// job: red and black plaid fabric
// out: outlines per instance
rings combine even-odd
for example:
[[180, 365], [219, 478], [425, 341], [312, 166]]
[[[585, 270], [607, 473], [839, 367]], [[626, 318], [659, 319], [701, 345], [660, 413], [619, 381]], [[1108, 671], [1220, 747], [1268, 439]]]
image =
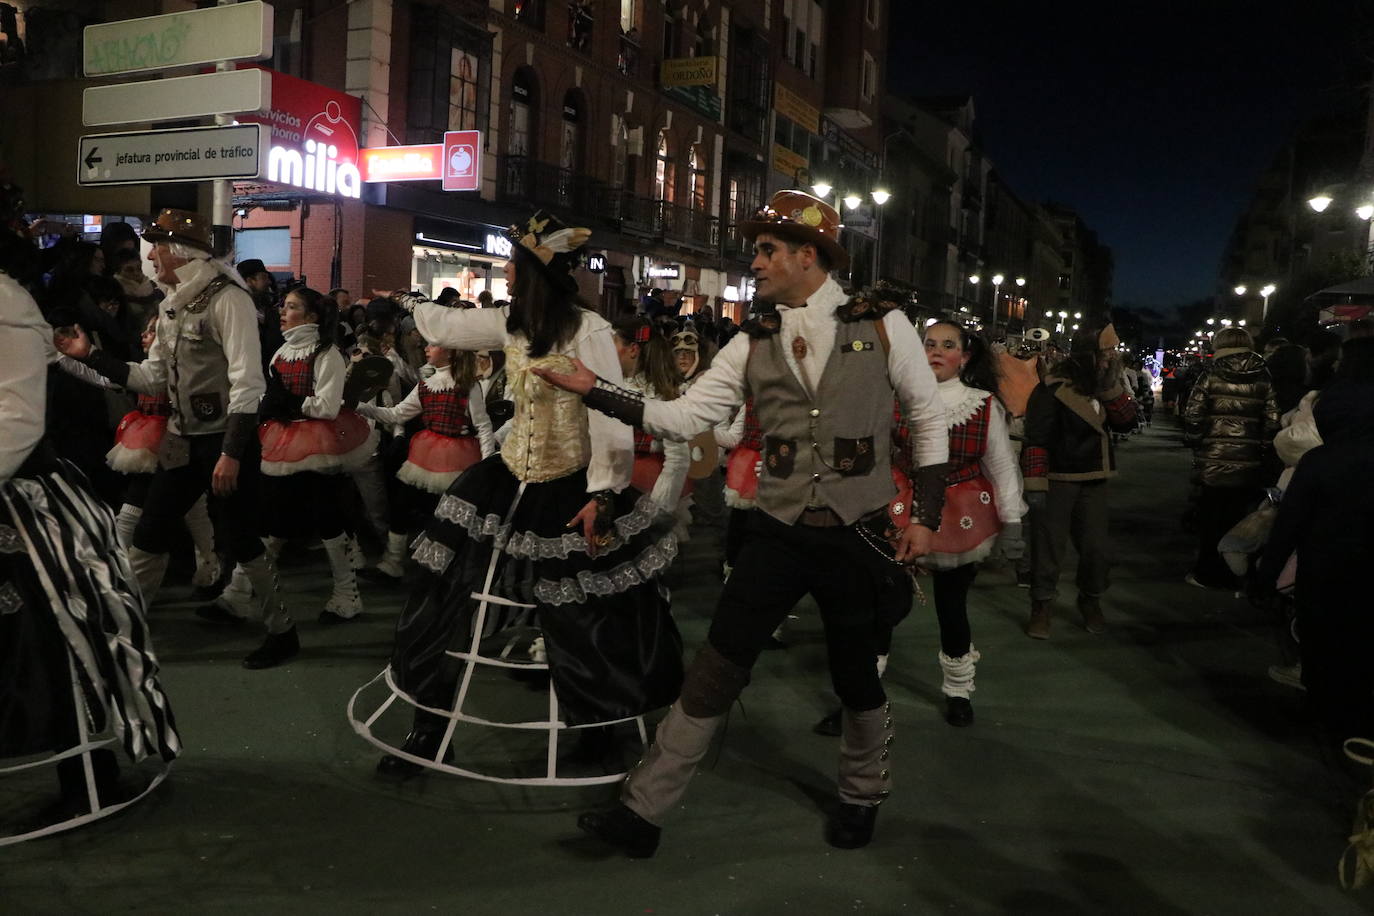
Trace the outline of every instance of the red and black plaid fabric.
[[634, 453], [640, 456], [649, 455], [654, 453], [653, 444], [656, 438], [636, 426], [633, 431], [634, 441]]
[[1136, 422], [1137, 404], [1128, 391], [1123, 390], [1122, 394], [1109, 402], [1103, 401], [1103, 406], [1110, 425], [1117, 429], [1128, 428]]
[[1045, 478], [1048, 474], [1048, 450], [1042, 446], [1032, 446], [1028, 445], [1022, 448], [1020, 460], [1022, 472], [1025, 478]]
[[891, 454], [890, 458], [892, 466], [909, 478], [912, 476], [912, 467], [910, 437], [910, 429], [903, 415], [899, 401], [894, 398], [893, 411], [893, 424], [890, 435]]
[[137, 410], [145, 415], [169, 417], [171, 413], [170, 398], [166, 395], [152, 395], [138, 394], [136, 402]]
[[744, 404], [745, 415], [744, 426], [742, 438], [736, 447], [761, 451], [762, 447], [762, 433], [754, 407], [752, 398], [748, 398]]
[[456, 389], [436, 391], [421, 383], [420, 388], [420, 399], [423, 413], [422, 418], [424, 425], [431, 431], [452, 438], [469, 437], [476, 435], [468, 413], [468, 399], [466, 394], [459, 394]]
[[952, 469], [946, 476], [946, 485], [951, 486], [964, 481], [973, 479], [981, 474], [981, 459], [986, 452], [990, 411], [990, 398], [984, 400], [975, 413], [965, 421], [949, 431], [949, 462]]
[[313, 361], [309, 359], [293, 360], [289, 361], [280, 357], [273, 359], [272, 369], [280, 379], [287, 392], [296, 396], [310, 396], [314, 394], [313, 377]]

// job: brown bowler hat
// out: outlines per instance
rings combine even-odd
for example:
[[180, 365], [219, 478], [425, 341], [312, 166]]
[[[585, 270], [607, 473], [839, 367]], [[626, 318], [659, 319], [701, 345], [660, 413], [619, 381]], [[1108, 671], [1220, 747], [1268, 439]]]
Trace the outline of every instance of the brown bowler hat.
[[756, 213], [753, 219], [743, 222], [740, 228], [744, 237], [751, 241], [758, 235], [765, 232], [795, 241], [810, 243], [826, 252], [836, 270], [845, 270], [850, 264], [849, 253], [839, 244], [840, 217], [835, 208], [811, 194], [798, 190], [782, 190], [775, 193], [767, 206]]
[[196, 212], [167, 208], [162, 210], [152, 224], [148, 225], [143, 234], [144, 240], [154, 244], [161, 242], [180, 242], [213, 254], [211, 221], [206, 217]]

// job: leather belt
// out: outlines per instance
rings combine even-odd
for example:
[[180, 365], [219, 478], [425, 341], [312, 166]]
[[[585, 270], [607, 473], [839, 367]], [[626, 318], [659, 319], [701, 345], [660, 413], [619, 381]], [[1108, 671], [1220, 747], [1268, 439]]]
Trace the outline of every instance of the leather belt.
[[808, 508], [804, 509], [798, 519], [797, 524], [810, 527], [839, 527], [845, 524], [839, 515], [828, 507]]

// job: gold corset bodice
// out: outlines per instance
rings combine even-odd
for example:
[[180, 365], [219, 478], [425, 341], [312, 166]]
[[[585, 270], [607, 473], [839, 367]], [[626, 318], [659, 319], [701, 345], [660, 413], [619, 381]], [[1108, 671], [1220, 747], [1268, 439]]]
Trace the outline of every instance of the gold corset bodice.
[[556, 479], [586, 467], [590, 461], [591, 447], [586, 408], [577, 394], [552, 387], [530, 371], [534, 367], [569, 373], [573, 367], [571, 359], [563, 354], [552, 354], [533, 359], [526, 353], [527, 343], [522, 337], [515, 337], [505, 346], [508, 393], [515, 406], [511, 429], [502, 447], [502, 458], [511, 472], [521, 481], [538, 482]]

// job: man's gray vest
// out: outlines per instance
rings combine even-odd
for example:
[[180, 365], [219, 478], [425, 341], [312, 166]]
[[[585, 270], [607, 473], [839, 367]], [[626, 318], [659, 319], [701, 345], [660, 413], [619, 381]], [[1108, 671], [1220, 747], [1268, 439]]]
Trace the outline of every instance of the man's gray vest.
[[196, 436], [223, 432], [227, 425], [230, 386], [228, 361], [210, 315], [211, 305], [220, 297], [236, 297], [232, 306], [252, 311], [253, 306], [247, 293], [223, 277], [216, 277], [196, 296], [177, 310], [174, 317], [165, 317], [159, 322], [158, 335], [171, 344], [167, 368], [167, 387], [172, 409], [169, 425], [170, 430], [183, 436]]
[[812, 398], [784, 359], [780, 333], [753, 344], [746, 371], [746, 392], [752, 396], [762, 435], [762, 467], [758, 489], [758, 504], [767, 514], [793, 525], [806, 507], [826, 507], [836, 512], [846, 525], [886, 505], [896, 493], [890, 470], [890, 434], [893, 423], [893, 389], [887, 373], [887, 347], [873, 320], [837, 322], [835, 343]]

